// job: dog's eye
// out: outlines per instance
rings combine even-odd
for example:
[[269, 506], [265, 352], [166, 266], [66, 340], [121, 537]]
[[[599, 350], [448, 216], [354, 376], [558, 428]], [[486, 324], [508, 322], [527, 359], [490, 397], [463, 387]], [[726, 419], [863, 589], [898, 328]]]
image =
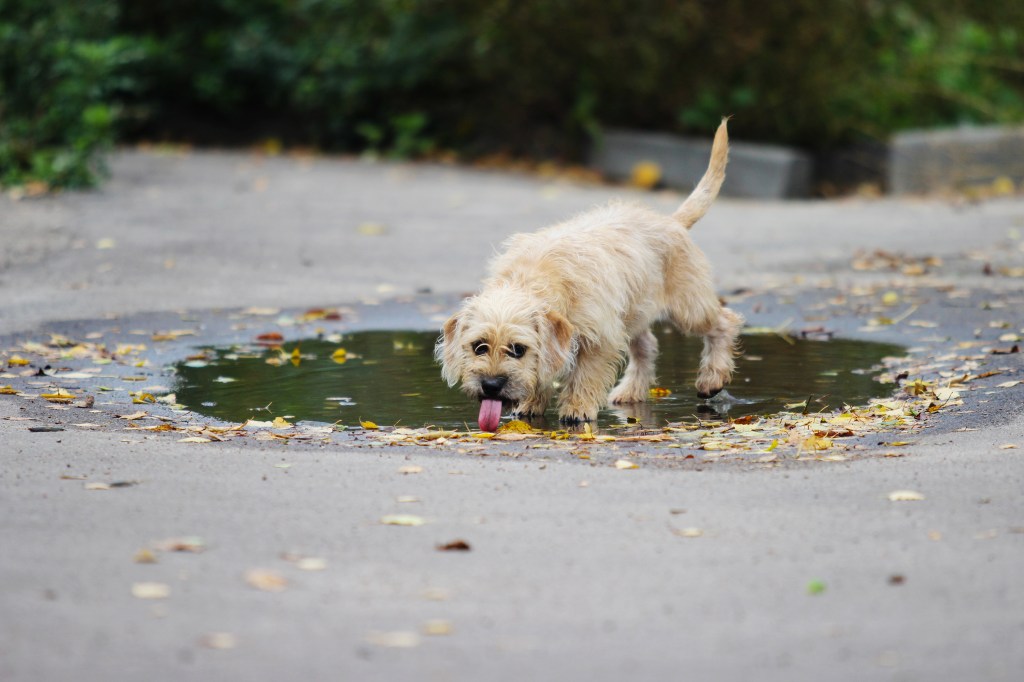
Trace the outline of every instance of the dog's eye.
[[521, 358], [526, 354], [527, 348], [520, 344], [513, 344], [506, 349], [506, 354], [510, 357], [517, 359]]
[[472, 349], [475, 355], [483, 355], [488, 353], [490, 349], [489, 345], [481, 341], [477, 341], [472, 344]]

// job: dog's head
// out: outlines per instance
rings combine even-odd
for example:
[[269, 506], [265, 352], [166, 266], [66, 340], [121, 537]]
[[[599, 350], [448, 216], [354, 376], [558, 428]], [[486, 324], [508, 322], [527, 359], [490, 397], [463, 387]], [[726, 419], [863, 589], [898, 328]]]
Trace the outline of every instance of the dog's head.
[[517, 405], [554, 380], [570, 366], [574, 358], [573, 328], [562, 315], [544, 308], [536, 298], [510, 287], [495, 287], [465, 301], [461, 309], [445, 323], [435, 349], [435, 357], [442, 367], [442, 375], [451, 387], [461, 382], [463, 391], [473, 399], [499, 399], [511, 406]]

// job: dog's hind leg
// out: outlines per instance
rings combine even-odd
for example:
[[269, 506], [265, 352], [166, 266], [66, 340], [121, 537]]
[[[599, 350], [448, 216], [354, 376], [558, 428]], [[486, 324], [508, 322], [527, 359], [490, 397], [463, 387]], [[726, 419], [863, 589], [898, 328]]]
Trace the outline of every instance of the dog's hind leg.
[[610, 404], [632, 404], [644, 402], [647, 398], [651, 385], [655, 382], [655, 368], [658, 351], [658, 343], [656, 338], [650, 330], [645, 329], [630, 340], [628, 351], [629, 361], [624, 373], [618, 384], [611, 392], [608, 398]]
[[703, 331], [703, 347], [697, 379], [695, 383], [699, 398], [709, 398], [720, 392], [726, 383], [730, 381], [735, 368], [735, 357], [737, 350], [737, 340], [743, 324], [743, 318], [729, 308], [721, 307], [719, 315], [709, 327]]

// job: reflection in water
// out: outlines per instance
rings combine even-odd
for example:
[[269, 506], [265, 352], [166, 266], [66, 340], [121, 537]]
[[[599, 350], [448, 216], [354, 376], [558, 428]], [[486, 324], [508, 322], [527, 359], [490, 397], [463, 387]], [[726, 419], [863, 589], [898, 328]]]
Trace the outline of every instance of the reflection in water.
[[[346, 335], [340, 344], [346, 350], [343, 363], [331, 358], [340, 345], [317, 339], [285, 344], [285, 353], [253, 347], [207, 349], [208, 360], [177, 364], [177, 400], [195, 412], [229, 421], [289, 416], [295, 419], [354, 425], [359, 419], [415, 427], [430, 425], [449, 427], [475, 426], [478, 406], [443, 382], [432, 356], [435, 332], [373, 331]], [[629, 416], [651, 426], [720, 414], [736, 417], [777, 412], [810, 397], [810, 412], [859, 404], [890, 391], [872, 378], [882, 357], [903, 354], [900, 346], [848, 340], [816, 341], [792, 341], [773, 336], [747, 336], [742, 339], [744, 354], [738, 361], [738, 372], [728, 390], [733, 400], [703, 404], [692, 389], [702, 341], [667, 331], [658, 331], [661, 354], [658, 361], [659, 385], [672, 391], [671, 395], [640, 405], [602, 411], [598, 421], [601, 427], [624, 422]], [[290, 359], [296, 346], [301, 356], [296, 366]], [[553, 409], [548, 414], [549, 426], [557, 422]]]

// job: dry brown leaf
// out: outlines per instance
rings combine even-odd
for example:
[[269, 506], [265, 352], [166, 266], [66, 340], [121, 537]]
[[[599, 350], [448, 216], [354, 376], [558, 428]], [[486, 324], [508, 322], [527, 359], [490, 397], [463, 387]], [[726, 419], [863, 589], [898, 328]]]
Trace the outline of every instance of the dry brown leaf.
[[255, 588], [263, 591], [274, 592], [281, 592], [287, 587], [288, 581], [285, 577], [274, 571], [262, 569], [251, 569], [246, 571], [243, 577], [246, 583]]

